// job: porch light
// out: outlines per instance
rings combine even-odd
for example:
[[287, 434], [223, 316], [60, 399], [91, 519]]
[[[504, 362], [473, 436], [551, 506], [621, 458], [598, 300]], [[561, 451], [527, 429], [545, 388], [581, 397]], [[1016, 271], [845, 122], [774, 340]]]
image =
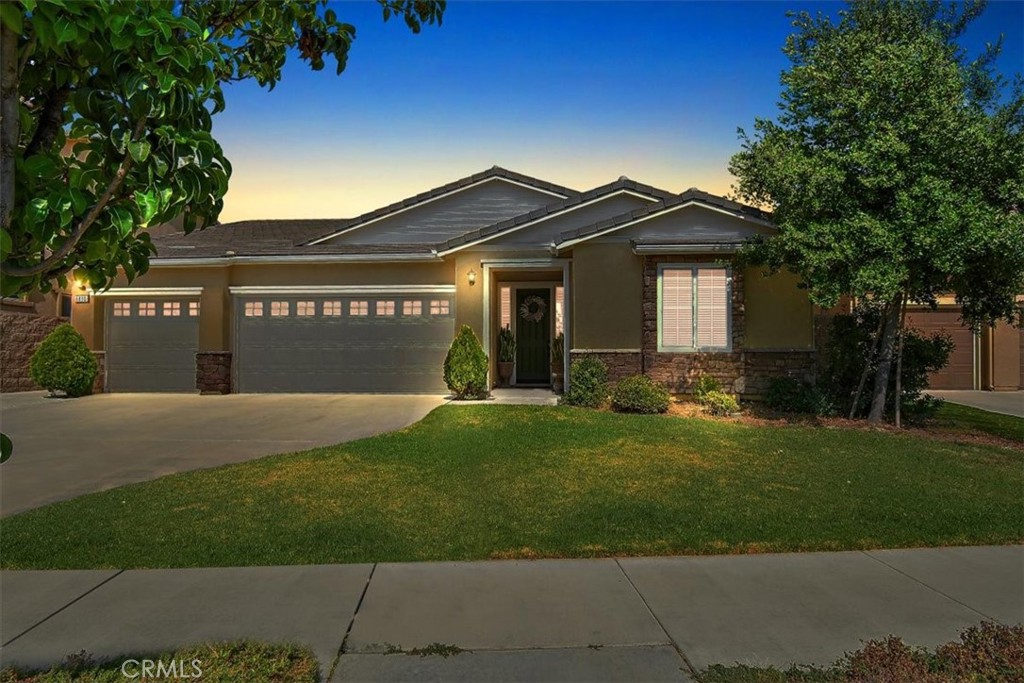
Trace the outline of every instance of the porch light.
[[467, 279], [470, 286], [474, 285], [476, 281], [476, 273], [474, 269], [470, 269], [467, 275]]

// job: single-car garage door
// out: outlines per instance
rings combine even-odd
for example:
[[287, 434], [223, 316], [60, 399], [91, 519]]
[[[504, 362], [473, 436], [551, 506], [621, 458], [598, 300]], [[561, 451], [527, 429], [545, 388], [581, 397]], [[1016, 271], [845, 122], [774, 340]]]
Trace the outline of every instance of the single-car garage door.
[[924, 309], [907, 311], [907, 327], [917, 329], [926, 334], [941, 332], [949, 335], [955, 345], [946, 367], [929, 375], [929, 389], [975, 389], [975, 345], [973, 332], [962, 324], [959, 308], [949, 309], [941, 308], [937, 310]]
[[416, 393], [444, 391], [443, 362], [454, 333], [454, 302], [451, 293], [383, 293], [347, 295], [236, 295], [234, 302], [236, 326], [236, 379], [239, 392], [367, 392]]
[[112, 392], [195, 392], [195, 357], [198, 346], [199, 318], [199, 298], [141, 298], [108, 299], [105, 310], [106, 332], [106, 388]]

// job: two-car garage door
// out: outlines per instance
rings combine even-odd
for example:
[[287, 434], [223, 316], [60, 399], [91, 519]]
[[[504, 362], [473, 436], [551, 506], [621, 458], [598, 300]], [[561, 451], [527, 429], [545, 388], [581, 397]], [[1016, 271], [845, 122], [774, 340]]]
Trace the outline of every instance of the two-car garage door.
[[235, 364], [236, 392], [438, 392], [444, 390], [442, 365], [454, 333], [454, 297], [448, 292], [382, 292], [324, 294], [318, 293], [236, 293], [233, 298], [235, 322]]

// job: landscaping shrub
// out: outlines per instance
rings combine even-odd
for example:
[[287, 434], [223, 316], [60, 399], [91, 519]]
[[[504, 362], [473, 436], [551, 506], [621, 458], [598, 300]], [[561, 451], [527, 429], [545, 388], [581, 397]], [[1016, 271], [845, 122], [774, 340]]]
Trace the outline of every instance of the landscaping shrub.
[[612, 406], [615, 411], [646, 414], [663, 413], [667, 411], [670, 401], [669, 392], [662, 386], [657, 384], [645, 375], [634, 375], [618, 382], [612, 394]]
[[738, 402], [733, 396], [724, 392], [715, 390], [716, 391], [709, 391], [700, 402], [706, 411], [713, 415], [722, 416], [728, 415], [739, 411], [740, 409]]
[[703, 403], [705, 397], [711, 392], [720, 392], [722, 389], [720, 382], [715, 378], [709, 375], [702, 374], [693, 382], [692, 397], [699, 403]]
[[787, 377], [772, 379], [765, 396], [766, 405], [771, 408], [780, 412], [789, 413], [808, 413], [816, 415], [831, 415], [836, 413], [831, 400], [828, 396], [812, 383]]
[[468, 325], [463, 325], [453, 341], [444, 362], [444, 381], [457, 400], [484, 398], [487, 394], [487, 382], [488, 360], [476, 335]]
[[[851, 314], [835, 316], [831, 322], [821, 387], [840, 411], [847, 415], [866, 360], [870, 353], [874, 334], [878, 327], [880, 313], [875, 307], [861, 306]], [[922, 394], [928, 384], [928, 374], [945, 367], [953, 348], [953, 342], [948, 335], [941, 333], [926, 335], [914, 329], [904, 330], [904, 342], [902, 368], [902, 393], [901, 414], [906, 421], [920, 421], [934, 415], [941, 402]], [[865, 415], [870, 407], [875, 365], [872, 361], [867, 383], [858, 403], [856, 415]], [[886, 415], [892, 417], [895, 406], [895, 360], [887, 396]]]
[[33, 380], [52, 395], [61, 392], [70, 397], [77, 397], [90, 394], [98, 371], [97, 361], [87, 346], [84, 339], [71, 324], [65, 323], [55, 328], [39, 345], [30, 360], [30, 374]]
[[902, 639], [890, 635], [884, 639], [867, 641], [859, 650], [849, 653], [830, 666], [793, 666], [785, 670], [775, 668], [740, 665], [711, 665], [699, 678], [706, 683], [732, 683], [738, 681], [753, 683], [1015, 683], [1022, 680], [1021, 673], [1024, 669], [1024, 625], [1012, 626], [983, 622], [978, 626], [971, 626], [961, 633], [960, 640], [941, 645], [932, 652], [925, 648], [907, 646]]
[[607, 380], [607, 369], [604, 363], [597, 358], [586, 356], [572, 362], [570, 366], [570, 385], [568, 390], [562, 398], [562, 402], [569, 405], [594, 408], [599, 407], [604, 403], [608, 395]]

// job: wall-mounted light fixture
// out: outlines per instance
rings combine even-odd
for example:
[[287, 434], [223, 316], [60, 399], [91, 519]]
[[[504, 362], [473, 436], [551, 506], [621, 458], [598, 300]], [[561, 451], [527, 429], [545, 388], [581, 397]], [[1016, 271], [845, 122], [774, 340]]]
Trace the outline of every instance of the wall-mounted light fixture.
[[474, 285], [476, 281], [476, 273], [474, 269], [470, 269], [467, 275], [467, 279], [470, 286]]

